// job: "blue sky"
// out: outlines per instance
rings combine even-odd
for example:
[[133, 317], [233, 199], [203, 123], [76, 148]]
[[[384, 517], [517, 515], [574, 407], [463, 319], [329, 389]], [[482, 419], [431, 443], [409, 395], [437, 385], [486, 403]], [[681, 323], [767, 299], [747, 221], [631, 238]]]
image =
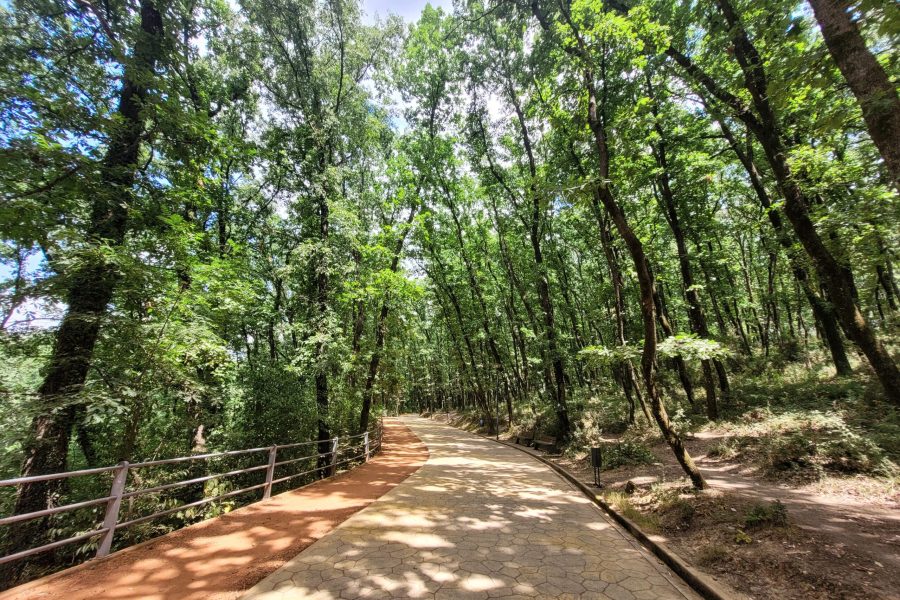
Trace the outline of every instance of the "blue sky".
[[452, 0], [362, 0], [362, 7], [364, 11], [369, 19], [374, 19], [375, 15], [379, 15], [384, 18], [389, 14], [395, 14], [403, 18], [408, 22], [412, 22], [416, 20], [425, 6], [430, 3], [432, 6], [445, 8], [448, 12], [452, 10]]

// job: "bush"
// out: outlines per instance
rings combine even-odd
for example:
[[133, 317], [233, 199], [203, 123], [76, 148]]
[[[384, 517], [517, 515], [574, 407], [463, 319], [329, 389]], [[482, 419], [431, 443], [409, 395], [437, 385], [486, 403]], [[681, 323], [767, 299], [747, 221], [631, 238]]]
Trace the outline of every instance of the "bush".
[[771, 472], [775, 471], [800, 470], [808, 469], [813, 466], [812, 458], [816, 453], [817, 449], [816, 444], [803, 433], [798, 432], [783, 436], [768, 438], [763, 447], [763, 462], [765, 470]]
[[623, 466], [633, 466], [647, 464], [654, 464], [657, 460], [654, 454], [645, 446], [639, 442], [631, 441], [625, 441], [612, 445], [603, 448], [603, 469], [612, 469]]
[[884, 470], [886, 466], [883, 453], [875, 443], [845, 428], [838, 432], [836, 439], [829, 440], [821, 444], [820, 449], [827, 468], [846, 473], [869, 473]]
[[696, 512], [695, 506], [685, 499], [678, 498], [661, 507], [662, 515], [662, 524], [668, 529], [684, 529], [688, 528], [692, 525]]
[[727, 460], [737, 459], [740, 454], [739, 449], [733, 444], [728, 441], [724, 440], [716, 443], [710, 447], [706, 455], [713, 458], [721, 458]]
[[787, 509], [778, 499], [773, 502], [766, 504], [761, 503], [755, 504], [749, 509], [744, 518], [744, 525], [748, 528], [767, 526], [778, 527], [785, 527], [788, 523]]

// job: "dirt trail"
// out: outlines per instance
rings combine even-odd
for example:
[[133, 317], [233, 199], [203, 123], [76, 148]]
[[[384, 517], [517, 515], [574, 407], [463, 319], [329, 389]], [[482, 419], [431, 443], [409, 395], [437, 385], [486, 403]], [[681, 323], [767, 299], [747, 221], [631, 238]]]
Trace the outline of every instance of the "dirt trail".
[[64, 599], [69, 600], [118, 600], [139, 598], [143, 600], [233, 600], [339, 524], [380, 497], [420, 468], [428, 458], [428, 449], [408, 428], [394, 420], [386, 420], [383, 452], [366, 464], [332, 479], [315, 483], [236, 510], [223, 516], [203, 522], [59, 573], [1, 593], [0, 600]]
[[[885, 568], [900, 574], [900, 506], [897, 502], [873, 504], [865, 499], [818, 493], [805, 486], [791, 487], [770, 482], [752, 473], [745, 464], [707, 457], [707, 450], [716, 438], [699, 435], [697, 439], [687, 441], [686, 445], [710, 485], [717, 489], [762, 501], [780, 500], [787, 508], [792, 523], [804, 529], [816, 532], [834, 547], [833, 552], [839, 553], [848, 550], [883, 564]], [[604, 481], [609, 485], [618, 486], [630, 479], [637, 484], [651, 483], [662, 477], [670, 480], [681, 476], [680, 468], [671, 453], [661, 444], [653, 448], [655, 455], [664, 463], [664, 472], [657, 475], [646, 475], [647, 471], [659, 471], [658, 467], [643, 467], [634, 470], [644, 472], [644, 476], [633, 476], [627, 468], [610, 472], [614, 481]]]
[[[894, 591], [900, 583], [900, 508], [896, 499], [880, 498], [876, 501], [844, 494], [822, 493], [812, 485], [793, 487], [768, 481], [755, 474], [750, 465], [708, 457], [707, 450], [715, 441], [712, 436], [700, 436], [685, 443], [713, 490], [727, 493], [745, 511], [747, 502], [770, 502], [778, 499], [785, 505], [790, 523], [806, 533], [795, 536], [787, 545], [776, 539], [765, 541], [755, 553], [749, 546], [742, 549], [744, 562], [737, 566], [731, 561], [728, 573], [714, 566], [705, 570], [717, 573], [737, 589], [754, 597], [898, 598]], [[660, 463], [602, 471], [601, 480], [607, 488], [620, 489], [628, 480], [645, 489], [654, 483], [678, 481], [684, 474], [665, 444], [659, 443], [651, 447]], [[686, 558], [694, 554], [711, 540], [719, 540], [728, 524], [724, 521], [709, 526], [706, 537], [693, 535], [690, 529], [680, 534], [670, 531], [669, 543]], [[584, 462], [561, 457], [554, 459], [588, 483], [593, 479], [589, 466]], [[793, 561], [782, 562], [764, 557], [769, 550], [795, 557]]]

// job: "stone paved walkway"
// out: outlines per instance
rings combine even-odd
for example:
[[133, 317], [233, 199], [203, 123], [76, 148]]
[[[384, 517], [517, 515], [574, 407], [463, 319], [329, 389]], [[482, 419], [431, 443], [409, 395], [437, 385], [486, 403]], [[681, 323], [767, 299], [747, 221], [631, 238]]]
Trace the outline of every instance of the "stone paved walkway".
[[449, 426], [432, 423], [426, 419], [408, 418], [403, 420], [431, 450], [426, 465], [387, 494], [325, 536], [250, 590], [244, 600], [325, 600], [361, 598], [587, 598], [623, 600], [641, 600], [698, 598], [681, 580], [624, 533], [595, 506], [545, 466], [518, 451]]

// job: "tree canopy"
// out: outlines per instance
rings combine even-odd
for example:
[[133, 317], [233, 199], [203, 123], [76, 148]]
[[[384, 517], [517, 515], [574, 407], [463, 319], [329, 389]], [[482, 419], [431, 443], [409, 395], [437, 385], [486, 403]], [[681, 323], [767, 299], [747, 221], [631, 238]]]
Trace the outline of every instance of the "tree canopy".
[[[719, 0], [703, 3], [674, 0], [466, 0], [449, 11], [427, 5], [416, 23], [368, 18], [356, 0], [11, 0], [0, 5], [0, 331], [0, 470], [11, 478], [158, 457], [313, 439], [326, 451], [331, 436], [365, 431], [385, 410], [472, 410], [490, 428], [534, 425], [566, 442], [584, 438], [583, 413], [600, 405], [627, 425], [654, 424], [697, 489], [706, 485], [682, 441], [679, 423], [685, 413], [711, 420], [741, 404], [741, 378], [804, 361], [822, 378], [862, 378], [888, 411], [900, 405], [896, 344], [900, 103], [897, 96], [898, 6], [876, 0]], [[12, 513], [46, 508], [75, 491], [39, 481], [0, 501]]]

